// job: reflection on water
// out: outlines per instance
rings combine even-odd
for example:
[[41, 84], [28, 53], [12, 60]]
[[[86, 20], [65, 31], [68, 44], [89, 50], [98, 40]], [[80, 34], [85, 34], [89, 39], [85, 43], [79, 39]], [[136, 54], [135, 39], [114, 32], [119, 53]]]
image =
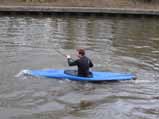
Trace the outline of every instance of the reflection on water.
[[[158, 119], [159, 105], [158, 106], [159, 92], [158, 84], [159, 74], [159, 29], [158, 18], [114, 17], [110, 17], [106, 16], [102, 17], [91, 16], [87, 17], [79, 16], [46, 16], [42, 17], [38, 16], [0, 16], [0, 88], [0, 116], [4, 119], [37, 119], [41, 118], [48, 119], [58, 118], [63, 119], [103, 119], [107, 117], [110, 119], [132, 119], [136, 118], [145, 119]], [[47, 80], [43, 78], [25, 77], [15, 77], [18, 72], [24, 69], [41, 69], [54, 68], [56, 69], [71, 68], [67, 66], [66, 59], [57, 51], [59, 51], [65, 54], [70, 54], [75, 58], [75, 48], [84, 47], [87, 51], [87, 55], [92, 59], [95, 64], [94, 70], [105, 71], [109, 70], [114, 71], [127, 72], [131, 72], [136, 74], [138, 78], [136, 81], [130, 81], [95, 84], [78, 82], [71, 82], [67, 80]]]

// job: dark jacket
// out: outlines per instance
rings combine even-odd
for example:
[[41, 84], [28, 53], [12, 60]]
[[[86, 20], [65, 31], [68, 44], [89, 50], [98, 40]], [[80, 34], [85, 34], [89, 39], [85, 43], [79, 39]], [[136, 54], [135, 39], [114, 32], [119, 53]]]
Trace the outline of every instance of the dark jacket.
[[77, 65], [78, 67], [78, 76], [87, 77], [89, 76], [89, 68], [92, 67], [93, 67], [93, 63], [92, 62], [88, 57], [84, 56], [79, 59], [75, 60], [74, 60], [71, 58], [68, 59], [68, 62], [69, 66], [73, 66]]

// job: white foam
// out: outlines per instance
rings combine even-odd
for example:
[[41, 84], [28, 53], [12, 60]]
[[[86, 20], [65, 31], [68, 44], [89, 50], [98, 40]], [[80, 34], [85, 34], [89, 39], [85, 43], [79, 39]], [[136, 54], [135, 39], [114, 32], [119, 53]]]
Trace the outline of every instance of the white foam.
[[15, 77], [19, 77], [25, 75], [29, 75], [30, 74], [30, 70], [24, 69], [25, 70], [21, 70], [18, 74], [17, 73]]
[[155, 80], [135, 80], [132, 82], [137, 83], [153, 83], [151, 82], [155, 83], [157, 81]]

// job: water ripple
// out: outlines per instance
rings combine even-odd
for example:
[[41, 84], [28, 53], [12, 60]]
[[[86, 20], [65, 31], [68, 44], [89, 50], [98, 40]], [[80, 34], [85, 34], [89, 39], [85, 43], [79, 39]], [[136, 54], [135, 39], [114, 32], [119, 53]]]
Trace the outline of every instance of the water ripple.
[[[6, 119], [37, 119], [41, 118], [46, 119], [54, 119], [58, 118], [65, 119], [103, 119], [107, 117], [110, 119], [133, 119], [137, 118], [150, 119], [157, 119], [158, 117], [159, 81], [159, 68], [158, 53], [159, 43], [158, 18], [148, 18], [114, 17], [104, 17], [93, 16], [87, 17], [81, 16], [75, 17], [77, 16], [0, 16], [0, 66], [0, 105], [1, 109], [0, 116]], [[48, 69], [52, 68], [57, 69], [69, 68], [65, 58], [58, 53], [70, 54], [75, 59], [75, 48], [83, 47], [87, 50], [87, 55], [91, 58], [95, 65], [93, 70], [105, 71], [132, 72], [137, 76], [137, 80], [129, 81], [113, 82], [97, 84], [91, 83], [71, 82], [71, 81], [52, 79], [48, 80], [45, 78], [25, 77], [20, 73], [15, 77], [16, 74], [23, 69]]]

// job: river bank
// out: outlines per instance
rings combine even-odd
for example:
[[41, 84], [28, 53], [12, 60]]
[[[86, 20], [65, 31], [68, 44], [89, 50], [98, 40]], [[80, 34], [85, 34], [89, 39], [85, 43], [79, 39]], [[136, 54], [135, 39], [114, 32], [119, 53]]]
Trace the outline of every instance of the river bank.
[[11, 0], [3, 0], [2, 2], [1, 0], [0, 11], [1, 12], [44, 12], [62, 12], [81, 13], [97, 13], [116, 14], [126, 14], [145, 15], [159, 15], [159, 4], [158, 2], [154, 3], [144, 2], [133, 0], [99, 0], [101, 1], [94, 0], [90, 2], [90, 0], [81, 1], [81, 0], [72, 1], [74, 0], [67, 1], [61, 0], [19, 0], [15, 1]]
[[60, 7], [44, 6], [14, 6], [16, 5], [8, 6], [9, 5], [5, 6], [4, 6], [0, 5], [0, 12], [41, 12], [54, 13], [52, 12], [61, 13], [94, 13], [111, 14], [125, 14], [130, 15], [128, 14], [133, 15], [157, 15], [158, 17], [159, 13], [159, 10], [151, 9], [140, 9], [134, 8], [136, 9], [128, 8], [106, 8], [90, 7]]
[[0, 6], [5, 6], [9, 5], [10, 6], [44, 6], [61, 7], [90, 7], [107, 8], [126, 8], [147, 9], [159, 9], [159, 2], [155, 0], [67, 0], [69, 1], [63, 0], [0, 0], [1, 3]]

